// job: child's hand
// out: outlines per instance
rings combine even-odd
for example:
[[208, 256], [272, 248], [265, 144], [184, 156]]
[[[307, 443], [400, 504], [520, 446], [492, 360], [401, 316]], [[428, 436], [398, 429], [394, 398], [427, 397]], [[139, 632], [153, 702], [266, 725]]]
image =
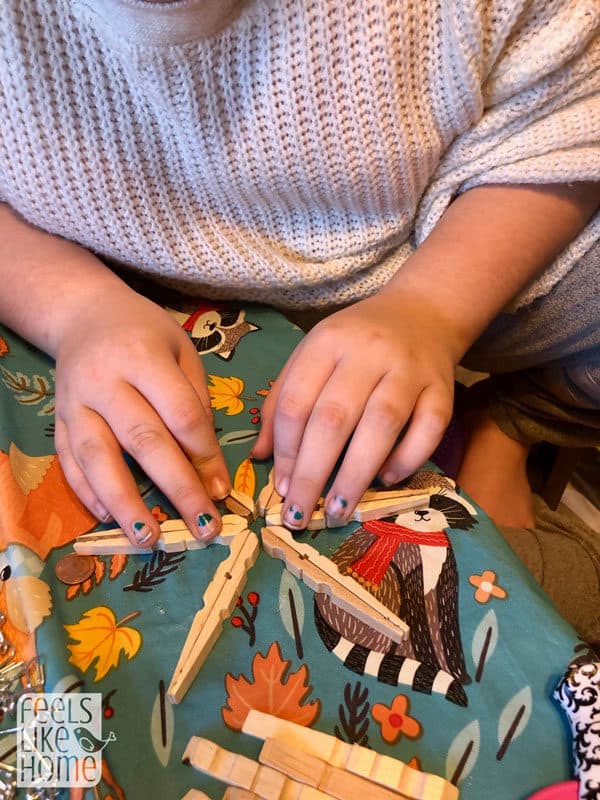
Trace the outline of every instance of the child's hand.
[[151, 547], [160, 533], [158, 524], [144, 503], [121, 452], [129, 453], [171, 501], [196, 537], [210, 540], [221, 528], [220, 516], [211, 499], [226, 497], [230, 487], [229, 476], [216, 437], [203, 368], [194, 346], [176, 322], [161, 308], [126, 288], [118, 291], [68, 324], [57, 345], [56, 445], [67, 480], [91, 512], [101, 519], [110, 514], [136, 545]]
[[[285, 496], [284, 523], [296, 529], [305, 527], [324, 486], [348, 440], [348, 447], [324, 505], [329, 516], [345, 520], [377, 473], [386, 484], [395, 483], [419, 468], [435, 449], [451, 417], [453, 399], [455, 344], [449, 325], [424, 300], [401, 293], [381, 293], [332, 315], [314, 328], [292, 354], [262, 409], [263, 426], [253, 452], [259, 458], [266, 457], [273, 448], [276, 489]], [[403, 441], [396, 445], [397, 437], [409, 422]]]

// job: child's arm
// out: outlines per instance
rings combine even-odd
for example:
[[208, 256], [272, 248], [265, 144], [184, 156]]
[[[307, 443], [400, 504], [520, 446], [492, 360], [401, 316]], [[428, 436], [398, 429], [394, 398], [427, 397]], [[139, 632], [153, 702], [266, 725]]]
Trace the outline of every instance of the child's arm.
[[[263, 407], [263, 426], [253, 452], [259, 459], [274, 450], [276, 487], [286, 498], [284, 515], [290, 527], [303, 528], [346, 442], [351, 441], [325, 503], [331, 516], [346, 517], [377, 473], [385, 483], [394, 483], [417, 469], [435, 449], [451, 417], [455, 366], [492, 319], [577, 235], [599, 204], [600, 184], [578, 184], [571, 186], [484, 186], [467, 191], [452, 203], [432, 233], [381, 292], [327, 318], [309, 333], [291, 357]], [[403, 441], [394, 449], [397, 436], [409, 422]]]
[[25, 338], [56, 358], [56, 446], [66, 477], [85, 505], [100, 519], [110, 513], [135, 543], [150, 546], [159, 535], [158, 524], [143, 502], [121, 452], [131, 454], [177, 508], [192, 531], [199, 537], [211, 538], [220, 528], [220, 517], [210, 498], [219, 499], [227, 494], [231, 482], [215, 435], [210, 402], [199, 357], [185, 333], [165, 311], [132, 290], [90, 253], [79, 246], [30, 226], [5, 205], [0, 206], [0, 319]]

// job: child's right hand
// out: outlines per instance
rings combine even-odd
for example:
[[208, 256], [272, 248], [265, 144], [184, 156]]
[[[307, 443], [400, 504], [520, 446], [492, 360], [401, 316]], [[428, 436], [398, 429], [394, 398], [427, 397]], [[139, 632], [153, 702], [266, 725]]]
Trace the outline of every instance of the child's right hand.
[[135, 544], [149, 548], [160, 535], [158, 523], [144, 503], [122, 454], [129, 453], [175, 506], [196, 538], [211, 539], [221, 528], [220, 516], [211, 499], [222, 499], [230, 490], [230, 479], [216, 437], [203, 367], [195, 348], [179, 325], [162, 309], [123, 285], [97, 299], [64, 327], [56, 348], [56, 446], [67, 480], [89, 510], [101, 520], [110, 514]]

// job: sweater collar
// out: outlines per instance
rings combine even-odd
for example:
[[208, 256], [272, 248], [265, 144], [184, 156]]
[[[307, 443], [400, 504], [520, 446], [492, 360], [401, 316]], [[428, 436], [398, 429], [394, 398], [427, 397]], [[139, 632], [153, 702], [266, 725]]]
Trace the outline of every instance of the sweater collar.
[[158, 46], [173, 46], [212, 38], [222, 32], [230, 25], [246, 14], [250, 8], [256, 4], [257, 0], [222, 0], [222, 4], [228, 3], [228, 14], [212, 26], [203, 19], [206, 0], [179, 0], [164, 3], [141, 0], [72, 0], [72, 5], [82, 9], [97, 29], [101, 28], [113, 38], [122, 38], [135, 45]]

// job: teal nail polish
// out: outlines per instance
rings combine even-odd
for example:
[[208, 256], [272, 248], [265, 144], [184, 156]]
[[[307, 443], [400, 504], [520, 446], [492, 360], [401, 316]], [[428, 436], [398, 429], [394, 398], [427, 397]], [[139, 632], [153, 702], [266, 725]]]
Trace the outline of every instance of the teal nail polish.
[[132, 525], [134, 536], [136, 540], [139, 545], [143, 545], [151, 539], [152, 535], [152, 531], [146, 523], [141, 521], [135, 521]]
[[304, 517], [304, 514], [300, 507], [296, 505], [291, 505], [285, 513], [285, 519], [287, 524], [293, 527], [297, 527], [301, 524]]
[[199, 514], [197, 518], [198, 526], [202, 528], [206, 527], [213, 519], [212, 515], [208, 513]]

